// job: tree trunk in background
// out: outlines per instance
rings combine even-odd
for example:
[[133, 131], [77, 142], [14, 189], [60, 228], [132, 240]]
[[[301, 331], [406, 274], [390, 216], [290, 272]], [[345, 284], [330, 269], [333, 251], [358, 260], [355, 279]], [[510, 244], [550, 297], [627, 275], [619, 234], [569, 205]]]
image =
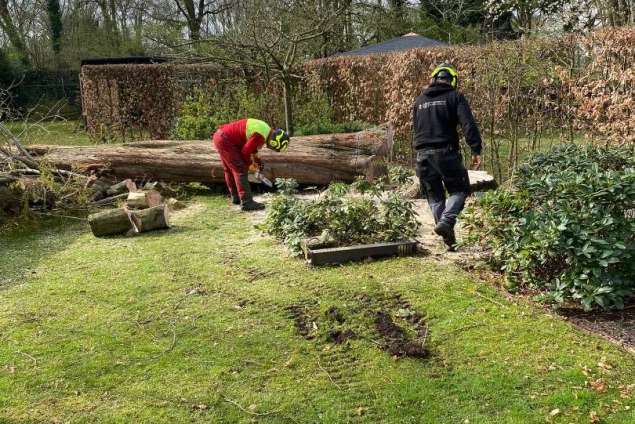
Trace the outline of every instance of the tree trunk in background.
[[20, 60], [25, 67], [30, 67], [30, 61], [26, 45], [23, 39], [14, 23], [9, 10], [7, 0], [0, 0], [0, 26], [19, 55]]
[[[74, 169], [81, 172], [96, 171], [108, 172], [121, 179], [132, 179], [173, 182], [224, 183], [224, 174], [220, 159], [210, 141], [149, 141], [122, 145], [111, 145], [88, 147], [30, 146], [29, 151], [38, 159], [43, 159], [57, 168]], [[278, 177], [293, 178], [302, 184], [313, 185], [326, 185], [333, 181], [352, 182], [359, 174], [372, 178], [385, 173], [385, 166], [378, 162], [389, 154], [392, 148], [392, 129], [384, 126], [356, 133], [292, 137], [288, 152], [278, 153], [264, 148], [260, 155], [265, 166], [265, 176], [272, 180]]]
[[283, 77], [283, 82], [284, 86], [283, 88], [284, 100], [285, 122], [287, 132], [291, 135], [293, 135], [294, 129], [293, 114], [292, 85], [290, 77]]
[[47, 0], [47, 9], [48, 15], [51, 34], [52, 48], [56, 55], [59, 55], [61, 48], [61, 41], [63, 26], [62, 21], [61, 10], [59, 0]]
[[[206, 7], [204, 0], [174, 0], [179, 10], [186, 20], [189, 32], [190, 40], [195, 41], [200, 40], [201, 27]], [[198, 5], [195, 5], [195, 1], [197, 1]]]
[[96, 0], [102, 14], [104, 22], [104, 26], [108, 35], [110, 43], [113, 48], [118, 48], [120, 44], [120, 38], [116, 16], [117, 18], [115, 0]]

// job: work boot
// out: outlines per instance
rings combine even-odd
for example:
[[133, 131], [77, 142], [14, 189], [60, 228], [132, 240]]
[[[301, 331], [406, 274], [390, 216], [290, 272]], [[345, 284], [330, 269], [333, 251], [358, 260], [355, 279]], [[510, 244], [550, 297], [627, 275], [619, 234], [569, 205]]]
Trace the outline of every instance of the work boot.
[[243, 200], [241, 204], [241, 209], [244, 211], [254, 211], [263, 210], [265, 209], [265, 205], [261, 203], [257, 202], [250, 198], [249, 200], [243, 199]]
[[236, 205], [240, 205], [241, 204], [241, 200], [238, 194], [232, 192], [231, 194], [232, 204]]
[[433, 231], [438, 235], [442, 237], [445, 243], [448, 247], [448, 251], [453, 252], [456, 250], [456, 238], [454, 230], [452, 226], [441, 221], [436, 226]]
[[241, 203], [241, 209], [244, 211], [256, 211], [265, 209], [265, 205], [261, 203], [254, 201], [253, 198], [250, 185], [248, 178], [248, 174], [244, 173], [239, 175], [239, 179], [240, 185], [244, 191]]

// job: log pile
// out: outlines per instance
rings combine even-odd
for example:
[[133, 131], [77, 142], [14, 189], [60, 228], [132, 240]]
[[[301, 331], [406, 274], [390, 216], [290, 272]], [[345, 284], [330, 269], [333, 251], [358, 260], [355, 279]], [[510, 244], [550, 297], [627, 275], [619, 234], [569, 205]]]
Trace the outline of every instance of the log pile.
[[[135, 185], [128, 180], [124, 180], [123, 182], [110, 187], [106, 192], [114, 195], [106, 199], [117, 197], [128, 199], [123, 207], [111, 209], [89, 215], [88, 220], [91, 230], [96, 237], [100, 237], [125, 234], [136, 234], [169, 228], [168, 204], [163, 202], [161, 194], [154, 190], [137, 190]], [[130, 188], [129, 193], [119, 193], [122, 187]]]
[[127, 234], [136, 234], [170, 228], [168, 205], [162, 204], [151, 208], [138, 210], [130, 210], [125, 208], [109, 209], [89, 216], [88, 220], [91, 230], [96, 237], [100, 237]]
[[[210, 141], [149, 141], [126, 144], [86, 147], [28, 146], [29, 155], [39, 160], [44, 160], [60, 169], [75, 169], [85, 172], [107, 173], [119, 179], [146, 180], [181, 183], [188, 182], [198, 182], [206, 184], [222, 183], [224, 179], [221, 161]], [[260, 152], [265, 168], [265, 176], [271, 180], [280, 177], [296, 179], [300, 184], [315, 185], [326, 185], [333, 181], [352, 182], [359, 174], [371, 179], [384, 173], [386, 168], [379, 161], [391, 153], [393, 143], [392, 130], [387, 125], [355, 133], [293, 137], [288, 152], [276, 153], [265, 148]]]

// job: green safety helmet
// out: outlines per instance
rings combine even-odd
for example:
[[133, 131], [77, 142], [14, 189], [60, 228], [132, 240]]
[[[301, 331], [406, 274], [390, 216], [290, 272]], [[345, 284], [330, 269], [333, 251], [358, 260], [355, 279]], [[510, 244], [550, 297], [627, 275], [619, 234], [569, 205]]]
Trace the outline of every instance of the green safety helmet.
[[267, 142], [267, 147], [277, 152], [281, 152], [287, 150], [289, 143], [290, 139], [288, 134], [285, 130], [281, 129], [276, 129], [271, 136]]
[[447, 63], [443, 63], [435, 68], [433, 72], [431, 77], [434, 79], [445, 79], [449, 80], [452, 87], [456, 88], [458, 84], [458, 73], [452, 65]]

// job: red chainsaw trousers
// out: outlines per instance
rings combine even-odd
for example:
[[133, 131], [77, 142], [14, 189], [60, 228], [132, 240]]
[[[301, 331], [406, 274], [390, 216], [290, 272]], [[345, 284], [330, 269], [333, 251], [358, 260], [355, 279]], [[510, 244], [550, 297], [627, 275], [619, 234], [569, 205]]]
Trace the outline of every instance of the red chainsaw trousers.
[[229, 136], [219, 130], [214, 133], [213, 138], [213, 143], [220, 156], [224, 172], [225, 182], [232, 196], [238, 194], [241, 200], [250, 189], [242, 186], [239, 175], [248, 173], [248, 167], [243, 158], [241, 151], [241, 144], [231, 140]]

